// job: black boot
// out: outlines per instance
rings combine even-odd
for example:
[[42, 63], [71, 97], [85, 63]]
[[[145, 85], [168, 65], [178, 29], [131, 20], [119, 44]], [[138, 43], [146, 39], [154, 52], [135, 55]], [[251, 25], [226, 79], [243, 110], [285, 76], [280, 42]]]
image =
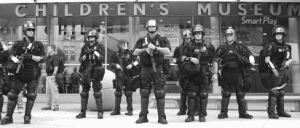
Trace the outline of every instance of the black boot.
[[279, 117], [275, 112], [275, 108], [277, 100], [277, 99], [278, 98], [273, 95], [269, 94], [268, 105], [268, 110], [267, 110], [269, 118], [274, 119], [279, 119]]
[[24, 117], [24, 124], [30, 124], [31, 116], [30, 114], [25, 114]]
[[246, 102], [244, 96], [245, 96], [245, 92], [240, 91], [236, 93], [237, 100], [239, 113], [239, 118], [250, 119], [254, 118], [253, 117], [253, 116], [247, 113], [246, 110]]
[[277, 99], [277, 113], [279, 117], [286, 117], [290, 118], [291, 116], [291, 115], [285, 112], [284, 107], [284, 91], [282, 90], [281, 89], [279, 97]]
[[115, 97], [115, 107], [113, 111], [110, 115], [114, 116], [115, 115], [120, 115], [121, 114], [120, 111], [121, 97]]
[[200, 98], [200, 104], [199, 117], [199, 121], [202, 122], [206, 122], [205, 116], [207, 115], [206, 109], [207, 107], [207, 98]]
[[158, 123], [164, 124], [168, 124], [168, 121], [166, 120], [165, 109], [165, 99], [163, 98], [161, 99], [157, 99], [157, 103], [158, 117]]
[[[17, 103], [17, 99], [14, 100], [9, 100], [7, 104], [7, 113], [5, 117], [1, 120], [1, 125], [9, 124], [13, 123], [13, 120], [12, 116], [14, 112], [14, 108], [15, 109]], [[17, 96], [15, 97], [17, 98]]]
[[77, 115], [76, 116], [77, 119], [86, 118], [86, 110], [84, 110], [82, 109], [80, 113]]
[[137, 120], [136, 121], [137, 124], [145, 123], [148, 122], [147, 114], [149, 113], [148, 109], [149, 99], [150, 91], [145, 89], [141, 89], [140, 93], [141, 95], [141, 111], [139, 115], [139, 119]]
[[142, 96], [141, 101], [141, 111], [139, 115], [139, 119], [137, 120], [136, 121], [137, 124], [145, 123], [148, 122], [147, 113], [148, 115], [148, 107], [149, 99], [144, 97], [144, 99]]
[[179, 115], [185, 115], [186, 113], [187, 107], [186, 102], [186, 98], [187, 100], [186, 94], [181, 94], [180, 99], [180, 109], [178, 113], [176, 114]]
[[188, 112], [189, 110], [188, 116], [185, 120], [185, 122], [190, 122], [195, 121], [194, 116], [195, 101], [195, 98], [188, 98]]
[[81, 92], [80, 96], [81, 94], [81, 112], [77, 115], [76, 116], [77, 119], [86, 118], [87, 103], [88, 103], [89, 94], [85, 92]]
[[30, 124], [31, 116], [31, 112], [34, 105], [34, 104], [36, 97], [35, 90], [29, 90], [27, 95], [27, 99], [25, 111], [24, 122], [24, 124]]
[[98, 111], [98, 117], [96, 118], [100, 119], [103, 119], [103, 113], [102, 98], [102, 93], [100, 92], [94, 92], [94, 95], [97, 107]]
[[228, 118], [228, 113], [227, 115], [228, 111], [228, 107], [230, 99], [229, 99], [231, 95], [231, 93], [226, 91], [222, 91], [222, 95], [221, 108], [221, 112], [218, 116], [219, 119], [223, 119]]
[[129, 112], [125, 113], [125, 115], [132, 116], [133, 115], [132, 110], [133, 112], [132, 101], [132, 96], [126, 96], [127, 106], [127, 111]]

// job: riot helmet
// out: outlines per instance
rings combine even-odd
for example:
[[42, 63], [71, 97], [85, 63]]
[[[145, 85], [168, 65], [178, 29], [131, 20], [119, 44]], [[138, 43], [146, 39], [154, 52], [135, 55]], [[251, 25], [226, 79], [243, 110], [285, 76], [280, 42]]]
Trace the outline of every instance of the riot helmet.
[[186, 42], [190, 42], [191, 38], [191, 32], [189, 30], [185, 30], [184, 32], [183, 30], [182, 37], [185, 43]]
[[275, 38], [277, 41], [281, 42], [282, 41], [284, 36], [286, 36], [286, 29], [281, 25], [278, 25], [274, 26], [272, 30], [272, 34]]
[[129, 48], [128, 47], [129, 42], [126, 40], [120, 40], [119, 39], [118, 44], [119, 49], [125, 50]]
[[[98, 38], [98, 34], [97, 30], [93, 29], [92, 29], [88, 31], [87, 35], [87, 39], [90, 43], [95, 42]], [[90, 37], [95, 37], [93, 38]]]
[[148, 32], [153, 34], [154, 33], [158, 30], [158, 25], [156, 20], [152, 19], [149, 19], [151, 20], [148, 20], [146, 24], [146, 28]]
[[204, 31], [204, 27], [202, 25], [198, 24], [196, 24], [192, 29], [192, 34], [195, 40], [202, 40], [205, 34]]
[[225, 31], [224, 34], [225, 32], [225, 39], [230, 42], [235, 41], [236, 37], [236, 32], [232, 27], [228, 27]]
[[[28, 36], [29, 37], [34, 37], [34, 33], [35, 33], [36, 27], [35, 23], [34, 23], [31, 21], [26, 21], [23, 26], [23, 31], [24, 35]], [[29, 33], [32, 32], [33, 32], [33, 33]]]
[[284, 27], [280, 25], [277, 25], [273, 27], [272, 31], [272, 35], [275, 35], [277, 33], [281, 33], [285, 36], [286, 35], [286, 31]]

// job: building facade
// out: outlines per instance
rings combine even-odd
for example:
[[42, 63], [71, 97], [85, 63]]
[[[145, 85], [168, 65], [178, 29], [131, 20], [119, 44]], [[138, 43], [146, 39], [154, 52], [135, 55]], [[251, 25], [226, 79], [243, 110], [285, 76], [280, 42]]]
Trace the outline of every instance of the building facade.
[[[232, 26], [237, 32], [238, 41], [247, 45], [255, 56], [257, 64], [259, 52], [268, 41], [272, 38], [271, 31], [274, 25], [283, 25], [287, 30], [287, 35], [284, 40], [292, 46], [292, 52], [293, 62], [289, 71], [290, 79], [285, 91], [289, 93], [300, 93], [299, 41], [300, 31], [300, 2], [298, 3], [294, 0], [287, 0], [283, 2], [278, 0], [266, 1], [262, 2], [254, 0], [221, 0], [209, 2], [207, 1], [188, 1], [190, 2], [176, 1], [171, 2], [162, 0], [149, 2], [141, 0], [124, 2], [49, 2], [41, 0], [36, 3], [4, 3], [0, 4], [0, 36], [5, 43], [12, 42], [22, 39], [22, 26], [24, 21], [31, 20], [37, 24], [36, 38], [44, 43], [44, 45], [54, 44], [58, 47], [58, 51], [66, 56], [67, 74], [72, 74], [73, 68], [79, 66], [78, 60], [81, 48], [84, 44], [85, 38], [85, 32], [93, 28], [98, 29], [100, 33], [98, 41], [105, 45], [106, 53], [106, 64], [110, 63], [110, 57], [117, 49], [117, 42], [122, 39], [128, 40], [131, 50], [138, 38], [146, 35], [145, 23], [149, 19], [156, 19], [159, 24], [159, 34], [167, 37], [170, 41], [172, 49], [172, 54], [166, 57], [171, 60], [174, 49], [182, 43], [181, 34], [184, 30], [189, 29], [196, 24], [200, 24], [204, 26], [205, 30], [205, 35], [204, 39], [210, 42], [216, 47], [224, 43], [224, 36], [223, 32], [227, 27]], [[255, 72], [253, 80], [254, 85], [251, 92], [256, 93], [262, 93], [269, 92], [260, 84], [259, 74]], [[215, 93], [220, 93], [220, 88], [217, 83], [210, 86], [210, 92]], [[173, 73], [177, 68], [175, 64], [172, 64]], [[67, 87], [64, 87], [64, 93], [68, 93]], [[42, 85], [39, 92], [44, 93]], [[172, 92], [171, 88], [168, 92]]]

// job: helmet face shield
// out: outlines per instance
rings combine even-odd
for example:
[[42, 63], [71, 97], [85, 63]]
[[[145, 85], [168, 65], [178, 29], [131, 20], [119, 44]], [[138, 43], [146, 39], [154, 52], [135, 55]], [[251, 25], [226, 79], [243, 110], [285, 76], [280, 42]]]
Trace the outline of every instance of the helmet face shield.
[[278, 41], [282, 41], [284, 36], [284, 33], [275, 33], [275, 39]]
[[147, 32], [154, 33], [156, 32], [158, 27], [157, 24], [156, 20], [150, 19], [152, 20], [149, 20], [146, 24], [146, 29], [149, 31]]
[[95, 42], [98, 38], [98, 33], [95, 29], [91, 29], [93, 30], [88, 31], [87, 35], [87, 39], [91, 44], [91, 42]]
[[228, 42], [231, 42], [236, 40], [236, 31], [231, 27], [227, 27], [229, 28], [225, 30], [225, 37]]
[[26, 21], [23, 26], [23, 33], [28, 37], [34, 37], [36, 28], [35, 22], [34, 24], [32, 21]]
[[118, 46], [119, 48], [124, 50], [128, 49], [128, 42], [124, 40], [120, 40], [118, 44]]
[[23, 30], [35, 30], [36, 28], [35, 22], [34, 24], [32, 21], [28, 21], [26, 22], [25, 22], [23, 26]]
[[192, 35], [193, 35], [195, 40], [202, 40], [204, 35], [204, 29], [202, 25], [198, 24], [196, 24], [192, 29]]
[[189, 30], [185, 30], [182, 35], [182, 36], [183, 39], [187, 38], [191, 38], [191, 32]]

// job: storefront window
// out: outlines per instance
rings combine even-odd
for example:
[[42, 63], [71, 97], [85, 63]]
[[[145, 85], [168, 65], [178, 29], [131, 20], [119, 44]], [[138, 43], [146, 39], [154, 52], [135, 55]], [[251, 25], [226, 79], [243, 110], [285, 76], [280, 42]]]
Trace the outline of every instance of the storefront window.
[[[107, 62], [110, 63], [111, 63], [111, 58], [114, 54], [115, 52], [119, 50], [118, 45], [118, 41], [121, 40], [125, 40], [129, 42], [130, 38], [132, 37], [132, 33], [129, 33], [129, 17], [107, 17]], [[128, 48], [132, 47], [129, 45], [133, 43], [129, 43], [129, 44]]]

